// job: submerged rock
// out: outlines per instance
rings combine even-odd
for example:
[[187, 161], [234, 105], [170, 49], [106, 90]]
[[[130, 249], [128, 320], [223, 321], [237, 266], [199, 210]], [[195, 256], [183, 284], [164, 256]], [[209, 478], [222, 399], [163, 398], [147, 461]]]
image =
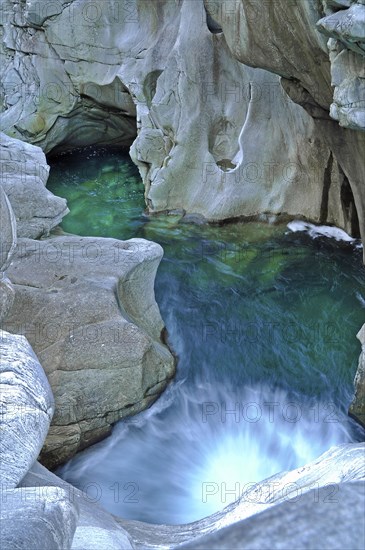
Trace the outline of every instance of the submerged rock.
[[350, 407], [349, 411], [350, 415], [354, 417], [361, 425], [365, 427], [365, 324], [364, 324], [357, 335], [357, 339], [358, 338], [362, 346], [361, 355], [360, 353], [358, 368], [356, 373], [354, 382], [355, 388], [355, 395]]
[[101, 439], [110, 433], [111, 425], [121, 418], [142, 411], [158, 397], [174, 373], [174, 359], [160, 338], [164, 327], [154, 295], [154, 279], [163, 251], [159, 245], [140, 239], [121, 241], [111, 239], [74, 237], [70, 236], [38, 241], [19, 239], [17, 250], [8, 273], [16, 289], [15, 303], [4, 325], [11, 332], [24, 334], [30, 341], [45, 370], [55, 396], [56, 412], [42, 454], [42, 461], [53, 467], [68, 459], [77, 451]]

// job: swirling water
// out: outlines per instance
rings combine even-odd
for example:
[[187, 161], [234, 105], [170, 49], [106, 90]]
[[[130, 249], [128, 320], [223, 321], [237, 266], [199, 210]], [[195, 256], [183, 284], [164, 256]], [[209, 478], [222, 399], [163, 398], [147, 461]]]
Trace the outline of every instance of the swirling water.
[[169, 333], [169, 341], [179, 359], [176, 378], [156, 403], [149, 409], [132, 418], [119, 422], [108, 439], [80, 453], [58, 471], [63, 478], [86, 491], [89, 497], [116, 515], [154, 523], [184, 523], [199, 519], [222, 508], [250, 484], [283, 470], [298, 467], [315, 458], [334, 444], [363, 439], [363, 432], [346, 412], [353, 395], [353, 379], [361, 346], [355, 336], [364, 321], [365, 273], [361, 263], [361, 252], [354, 243], [339, 242], [327, 237], [312, 238], [304, 232], [292, 232], [284, 225], [275, 226], [257, 223], [238, 223], [218, 226], [183, 223], [180, 216], [147, 217], [143, 213], [143, 188], [137, 170], [126, 155], [103, 149], [88, 149], [53, 159], [49, 187], [55, 193], [67, 198], [71, 212], [63, 222], [64, 230], [72, 233], [120, 238], [143, 237], [160, 243], [166, 252], [155, 279], [156, 298]]

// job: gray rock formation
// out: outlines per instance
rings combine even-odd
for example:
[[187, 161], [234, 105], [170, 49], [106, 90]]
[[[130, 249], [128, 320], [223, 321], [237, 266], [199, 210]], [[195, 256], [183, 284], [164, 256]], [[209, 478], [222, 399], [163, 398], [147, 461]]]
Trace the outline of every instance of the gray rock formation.
[[331, 72], [331, 83], [334, 88], [334, 95], [330, 112], [332, 117], [345, 127], [365, 131], [365, 106], [364, 102], [365, 94], [365, 5], [362, 0], [350, 0], [342, 3], [335, 0], [324, 0], [327, 16], [319, 20], [317, 24], [318, 30], [330, 38], [327, 44], [330, 52]]
[[10, 204], [6, 194], [0, 184], [0, 273], [5, 271], [9, 264], [16, 245], [16, 221]]
[[4, 331], [0, 331], [0, 401], [1, 409], [0, 468], [1, 479], [4, 488], [15, 488], [32, 464], [37, 458], [41, 449], [50, 424], [54, 409], [53, 397], [48, 381], [40, 364], [26, 339], [22, 336], [10, 334]]
[[[220, 26], [233, 56], [243, 63], [250, 66], [263, 68], [281, 76], [281, 83], [288, 95], [297, 103], [303, 106], [312, 117], [320, 134], [327, 143], [341, 174], [338, 206], [342, 208], [346, 222], [342, 227], [353, 235], [360, 233], [364, 243], [365, 239], [365, 167], [362, 159], [365, 148], [365, 133], [341, 128], [329, 116], [330, 106], [333, 100], [330, 65], [325, 36], [317, 30], [316, 23], [324, 14], [320, 3], [315, 0], [310, 0], [303, 2], [287, 2], [287, 0], [276, 0], [265, 5], [258, 0], [240, 0], [228, 4], [211, 2], [207, 0], [205, 6], [210, 15]], [[333, 184], [328, 178], [323, 195], [324, 210]]]
[[133, 239], [125, 242], [112, 239], [72, 237], [57, 237], [40, 241], [19, 238], [17, 249], [8, 273], [16, 290], [14, 305], [5, 322], [5, 328], [11, 332], [24, 334], [31, 343], [45, 370], [55, 396], [56, 410], [42, 455], [42, 460], [52, 467], [68, 459], [77, 451], [108, 435], [112, 424], [121, 418], [139, 412], [155, 400], [174, 374], [174, 359], [161, 340], [163, 324], [154, 296], [154, 279], [163, 251], [159, 245], [140, 239]]
[[15, 291], [13, 286], [8, 278], [4, 276], [1, 276], [0, 281], [0, 324], [9, 312], [13, 304], [15, 295]]
[[350, 407], [349, 411], [350, 415], [354, 417], [357, 421], [365, 427], [365, 324], [364, 324], [357, 335], [357, 336], [362, 346], [361, 355], [360, 353], [358, 368], [356, 373], [354, 382], [355, 388], [355, 395]]
[[247, 548], [254, 550], [289, 549], [289, 548], [315, 550], [321, 549], [340, 550], [346, 548], [354, 550], [361, 550], [364, 545], [365, 518], [364, 513], [365, 481], [357, 481], [336, 486], [330, 491], [326, 488], [320, 488], [289, 500], [253, 517], [237, 523], [219, 531], [201, 538], [179, 548], [198, 550], [209, 550], [222, 548], [237, 549]]
[[[137, 116], [138, 136], [132, 148], [132, 157], [139, 167], [146, 189], [146, 201], [151, 212], [178, 209], [200, 214], [211, 220], [239, 217], [271, 216], [306, 217], [315, 222], [335, 224], [356, 235], [359, 230], [351, 190], [327, 143], [309, 115], [283, 92], [278, 77], [268, 72], [243, 66], [240, 52], [245, 32], [243, 17], [238, 21], [243, 27], [230, 20], [224, 26], [224, 35], [214, 21], [215, 14], [207, 18], [203, 0], [176, 2], [165, 0], [147, 3], [143, 0], [113, 2], [77, 0], [44, 6], [35, 0], [15, 6], [7, 0], [4, 4], [3, 67], [3, 127], [8, 134], [38, 144], [46, 151], [55, 151], [91, 143], [131, 143], [136, 134], [128, 126]], [[314, 27], [320, 15], [311, 7], [295, 18], [297, 38], [294, 47], [284, 38], [282, 46], [291, 59], [285, 64], [278, 52], [268, 51], [252, 64], [299, 79], [303, 73], [309, 84], [318, 88], [319, 108], [315, 102], [313, 109], [329, 119], [327, 111], [332, 95], [329, 79], [329, 63], [325, 39]], [[303, 35], [312, 42], [303, 55], [298, 53]], [[316, 62], [325, 66], [327, 71], [310, 74]], [[254, 34], [260, 43], [270, 27], [266, 20], [265, 31]], [[220, 9], [229, 11], [228, 3], [216, 4]]]
[[[37, 487], [40, 494], [59, 488], [68, 495], [68, 499], [76, 506], [79, 511], [79, 516], [75, 533], [70, 547], [74, 550], [99, 550], [103, 549], [114, 550], [128, 550], [134, 548], [129, 535], [117, 522], [112, 515], [102, 509], [97, 503], [97, 496], [98, 486], [90, 487], [89, 493], [84, 493], [69, 484], [65, 482], [38, 463], [35, 463], [20, 484], [20, 488], [28, 488]], [[96, 494], [92, 492], [96, 487]]]
[[35, 486], [29, 488], [23, 487], [15, 489], [6, 489], [2, 487], [2, 502], [0, 514], [1, 525], [0, 536], [1, 550], [63, 550], [70, 549], [78, 520], [78, 509], [69, 497], [69, 493], [59, 487], [52, 487], [42, 488]]
[[[128, 147], [136, 136], [135, 108], [128, 91], [117, 76], [120, 63], [119, 32], [116, 34], [122, 15], [133, 29], [133, 22], [127, 21], [130, 10], [128, 3], [98, 1], [91, 3], [87, 0], [49, 2], [45, 3], [33, 0], [24, 3], [5, 0], [1, 5], [4, 31], [0, 53], [2, 72], [2, 87], [1, 94], [4, 112], [1, 118], [1, 127], [9, 136], [25, 140], [38, 145], [46, 152], [54, 149], [61, 150], [98, 143], [103, 144], [117, 143]], [[108, 14], [107, 20], [100, 11], [103, 7]], [[114, 20], [114, 26], [109, 25]]]
[[40, 148], [26, 143], [17, 139], [8, 138], [5, 134], [1, 134], [0, 149], [0, 183], [8, 197], [15, 215], [17, 223], [17, 233], [19, 237], [37, 238], [48, 234], [52, 228], [59, 224], [68, 211], [66, 200], [62, 198], [54, 196], [46, 187], [49, 171], [45, 156]]
[[0, 322], [4, 319], [11, 308], [14, 300], [14, 289], [9, 280], [4, 273], [10, 262], [16, 246], [16, 224], [14, 215], [11, 206], [5, 193], [1, 185], [0, 186]]

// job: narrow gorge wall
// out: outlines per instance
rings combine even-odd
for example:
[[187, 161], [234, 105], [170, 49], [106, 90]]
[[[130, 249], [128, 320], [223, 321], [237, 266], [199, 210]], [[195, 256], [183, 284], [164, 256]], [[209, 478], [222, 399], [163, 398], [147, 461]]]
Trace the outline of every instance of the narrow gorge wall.
[[[2, 45], [3, 103], [2, 126], [7, 134], [41, 146], [46, 153], [93, 143], [117, 143], [123, 146], [130, 145], [139, 131], [130, 153], [140, 170], [146, 188], [146, 201], [150, 212], [174, 210], [203, 215], [210, 220], [261, 216], [271, 220], [282, 217], [305, 217], [315, 222], [336, 224], [357, 237], [362, 227], [364, 200], [362, 185], [363, 167], [360, 158], [363, 141], [358, 132], [340, 129], [328, 116], [332, 95], [326, 37], [316, 30], [316, 22], [324, 14], [315, 0], [285, 4], [274, 0], [266, 11], [258, 0], [216, 2], [163, 0], [95, 1], [82, 0], [50, 2], [7, 0], [3, 3], [4, 27]], [[284, 77], [284, 91], [278, 75]]]

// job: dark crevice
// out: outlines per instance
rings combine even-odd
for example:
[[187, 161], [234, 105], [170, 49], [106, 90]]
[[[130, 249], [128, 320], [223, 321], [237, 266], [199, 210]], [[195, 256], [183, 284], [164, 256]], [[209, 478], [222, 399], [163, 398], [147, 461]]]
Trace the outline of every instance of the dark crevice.
[[156, 70], [149, 73], [144, 80], [143, 87], [143, 91], [148, 107], [151, 107], [153, 98], [155, 96], [157, 85], [157, 81], [163, 71], [161, 70]]
[[221, 26], [213, 19], [211, 15], [207, 12], [206, 15], [206, 20], [207, 26], [209, 30], [212, 34], [221, 34], [223, 31]]
[[352, 236], [356, 238], [360, 238], [360, 227], [359, 220], [356, 208], [355, 202], [352, 191], [349, 181], [347, 177], [344, 173], [341, 167], [339, 165], [339, 170], [342, 180], [340, 194], [341, 203], [347, 231]]
[[320, 222], [324, 224], [327, 220], [328, 216], [329, 192], [331, 184], [331, 180], [333, 164], [333, 155], [331, 151], [327, 163], [324, 173], [323, 182], [323, 188], [321, 205], [320, 210]]

